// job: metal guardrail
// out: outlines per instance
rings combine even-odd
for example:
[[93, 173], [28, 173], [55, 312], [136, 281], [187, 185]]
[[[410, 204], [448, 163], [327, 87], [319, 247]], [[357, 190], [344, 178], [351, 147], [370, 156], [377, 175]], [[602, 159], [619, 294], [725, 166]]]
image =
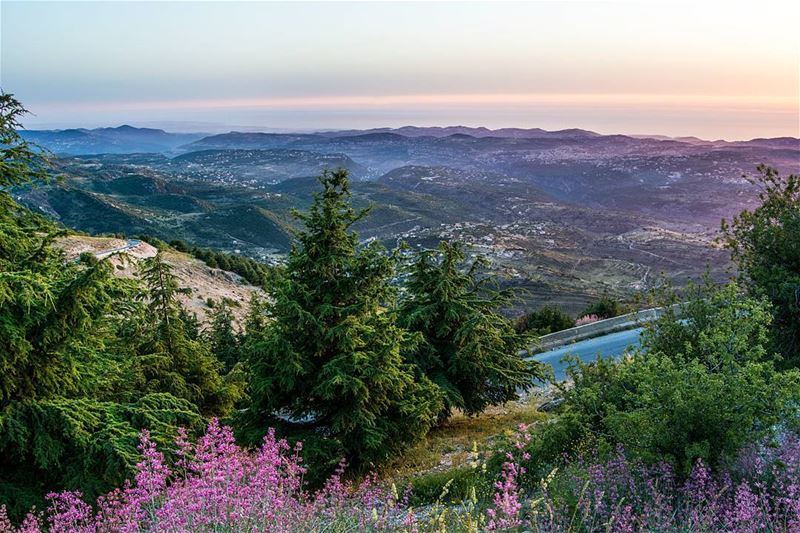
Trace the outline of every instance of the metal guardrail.
[[[658, 307], [639, 311], [574, 327], [539, 337], [538, 343], [530, 347], [526, 353], [539, 352], [555, 348], [567, 344], [595, 337], [635, 328], [642, 324], [656, 320], [665, 313], [666, 308]], [[679, 309], [683, 304], [679, 303], [671, 306], [672, 309]]]
[[137, 239], [129, 239], [126, 241], [126, 245], [119, 247], [98, 252], [95, 253], [95, 257], [98, 259], [103, 259], [117, 253], [121, 253], [136, 247], [140, 245], [141, 241]]

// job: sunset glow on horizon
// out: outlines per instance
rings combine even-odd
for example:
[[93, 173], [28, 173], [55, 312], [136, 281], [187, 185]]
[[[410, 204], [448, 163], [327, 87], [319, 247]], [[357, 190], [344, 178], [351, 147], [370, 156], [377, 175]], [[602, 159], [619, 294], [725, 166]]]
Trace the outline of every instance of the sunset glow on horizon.
[[2, 2], [2, 90], [16, 94], [36, 114], [25, 123], [29, 127], [90, 127], [125, 123], [192, 128], [320, 129], [453, 124], [494, 127], [584, 128], [604, 133], [653, 133], [733, 139], [773, 136], [800, 136], [799, 113], [800, 42], [796, 30], [800, 10], [792, 3], [645, 3], [641, 2], [485, 3], [381, 3], [87, 2]]

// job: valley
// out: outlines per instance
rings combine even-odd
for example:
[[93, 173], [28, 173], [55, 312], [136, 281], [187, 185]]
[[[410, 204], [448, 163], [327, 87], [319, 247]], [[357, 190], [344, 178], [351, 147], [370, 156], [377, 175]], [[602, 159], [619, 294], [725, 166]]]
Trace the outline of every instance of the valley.
[[[356, 227], [362, 240], [379, 239], [391, 248], [403, 241], [414, 247], [432, 247], [440, 240], [460, 240], [491, 260], [491, 269], [520, 294], [519, 310], [553, 301], [573, 313], [605, 293], [628, 300], [637, 292], [657, 284], [663, 273], [678, 285], [707, 271], [720, 281], [730, 275], [729, 255], [715, 243], [719, 222], [756, 203], [758, 193], [743, 176], [762, 162], [788, 173], [800, 170], [800, 141], [794, 137], [736, 142], [602, 135], [582, 130], [545, 131], [540, 129], [408, 128], [302, 134], [247, 133], [195, 136], [124, 127], [90, 130], [81, 137], [72, 130], [22, 133], [55, 153], [61, 181], [16, 194], [27, 206], [89, 234], [150, 235], [167, 241], [175, 239], [245, 255], [270, 263], [279, 262], [289, 247], [294, 221], [291, 210], [307, 208], [318, 185], [314, 177], [326, 168], [348, 168], [356, 206], [373, 209]], [[93, 147], [106, 153], [87, 153]]]

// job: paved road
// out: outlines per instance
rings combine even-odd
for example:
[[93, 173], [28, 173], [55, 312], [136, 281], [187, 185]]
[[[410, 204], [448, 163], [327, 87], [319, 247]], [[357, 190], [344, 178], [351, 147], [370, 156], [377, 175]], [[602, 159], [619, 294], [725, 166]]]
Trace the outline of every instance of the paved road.
[[628, 347], [634, 347], [639, 345], [642, 328], [636, 328], [581, 341], [534, 355], [531, 359], [552, 365], [556, 379], [563, 380], [566, 376], [565, 372], [567, 365], [561, 362], [562, 358], [568, 354], [575, 355], [584, 361], [594, 361], [599, 353], [603, 358], [621, 356]]
[[107, 257], [115, 253], [123, 252], [135, 247], [139, 245], [141, 241], [137, 239], [128, 239], [125, 246], [123, 246], [94, 253], [97, 258], [102, 258]]

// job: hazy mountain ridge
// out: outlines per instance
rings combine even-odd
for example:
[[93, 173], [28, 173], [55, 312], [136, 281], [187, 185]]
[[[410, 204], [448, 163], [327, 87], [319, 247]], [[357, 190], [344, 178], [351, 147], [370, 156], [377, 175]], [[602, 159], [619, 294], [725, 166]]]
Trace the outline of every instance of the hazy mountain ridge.
[[127, 125], [116, 127], [109, 127], [89, 129], [41, 130], [21, 130], [20, 133], [24, 139], [37, 144], [57, 154], [75, 155], [80, 154], [148, 152], [167, 152], [205, 136], [201, 133], [169, 133], [159, 129], [145, 128], [137, 128]]
[[539, 128], [507, 128], [491, 129], [484, 127], [455, 126], [437, 127], [404, 126], [397, 128], [377, 128], [362, 130], [320, 131], [321, 135], [332, 137], [350, 136], [377, 133], [391, 133], [403, 136], [416, 137], [424, 136], [435, 137], [445, 137], [453, 135], [468, 135], [474, 137], [528, 138], [557, 137], [563, 137], [586, 138], [600, 135], [594, 132], [575, 128], [569, 129], [550, 131]]
[[800, 139], [792, 137], [759, 138], [743, 141], [707, 140], [691, 136], [673, 137], [662, 135], [607, 135], [576, 128], [550, 131], [539, 128], [493, 128], [459, 126], [435, 127], [406, 126], [398, 128], [376, 128], [361, 130], [341, 130], [306, 133], [232, 132], [210, 135], [199, 133], [169, 133], [161, 129], [141, 128], [123, 125], [116, 127], [63, 129], [57, 130], [20, 130], [23, 137], [57, 153], [71, 154], [153, 152], [170, 151], [180, 147], [184, 151], [214, 148], [263, 149], [293, 147], [297, 145], [321, 145], [345, 141], [354, 142], [377, 141], [400, 141], [404, 138], [428, 137], [433, 138], [461, 137], [540, 140], [581, 141], [596, 139], [621, 141], [625, 139], [642, 142], [644, 146], [652, 146], [651, 141], [675, 143], [686, 145], [722, 147], [727, 146], [751, 146], [775, 148], [800, 149]]
[[521, 177], [536, 177], [541, 166], [561, 166], [577, 162], [594, 167], [595, 174], [605, 174], [605, 167], [622, 169], [630, 175], [657, 174], [662, 176], [662, 185], [667, 184], [667, 177], [676, 171], [685, 174], [696, 173], [696, 168], [703, 168], [702, 176], [708, 176], [707, 160], [719, 159], [723, 165], [711, 173], [721, 177], [751, 172], [759, 162], [772, 161], [779, 166], [799, 167], [800, 143], [790, 138], [768, 139], [734, 143], [687, 142], [671, 139], [638, 138], [622, 135], [599, 135], [587, 131], [576, 137], [571, 130], [526, 137], [475, 136], [448, 128], [440, 128], [435, 136], [430, 128], [414, 128], [414, 132], [426, 135], [403, 135], [390, 129], [295, 135], [235, 133], [217, 135], [201, 139], [183, 148], [188, 150], [209, 149], [255, 149], [290, 148], [326, 153], [343, 153], [369, 169], [366, 177], [373, 180], [397, 168], [410, 165], [445, 166], [486, 171]]

